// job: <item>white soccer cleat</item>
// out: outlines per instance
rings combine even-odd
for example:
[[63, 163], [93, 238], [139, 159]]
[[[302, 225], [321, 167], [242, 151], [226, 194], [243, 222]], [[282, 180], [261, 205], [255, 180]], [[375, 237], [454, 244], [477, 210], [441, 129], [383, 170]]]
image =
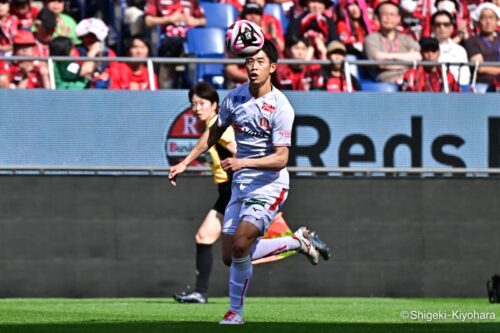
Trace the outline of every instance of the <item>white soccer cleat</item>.
[[309, 237], [309, 230], [305, 227], [301, 227], [291, 236], [300, 242], [300, 247], [299, 251], [307, 256], [309, 260], [313, 265], [317, 265], [319, 261], [319, 254], [317, 250], [313, 245]]
[[224, 316], [224, 317], [219, 323], [219, 324], [224, 325], [239, 325], [244, 324], [244, 321], [242, 316], [238, 313], [231, 310], [229, 310]]

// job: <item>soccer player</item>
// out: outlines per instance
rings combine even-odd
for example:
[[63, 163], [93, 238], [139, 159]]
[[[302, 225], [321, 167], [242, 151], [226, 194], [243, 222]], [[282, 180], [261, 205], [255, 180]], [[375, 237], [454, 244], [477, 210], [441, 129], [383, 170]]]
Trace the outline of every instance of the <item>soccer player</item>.
[[319, 259], [318, 251], [311, 241], [308, 229], [303, 226], [291, 236], [271, 239], [258, 239], [263, 235], [287, 197], [289, 177], [286, 167], [288, 159], [294, 113], [292, 106], [281, 92], [272, 86], [271, 75], [277, 69], [278, 53], [274, 45], [266, 39], [262, 49], [254, 55], [246, 58], [245, 62], [249, 82], [233, 90], [223, 101], [216, 123], [203, 133], [196, 145], [184, 160], [170, 169], [169, 178], [172, 185], [176, 187], [176, 177], [185, 171], [188, 165], [215, 144], [230, 125], [234, 128], [237, 146], [237, 156], [224, 159], [221, 164], [225, 171], [233, 172], [232, 195], [224, 216], [223, 231], [223, 260], [230, 268], [230, 279], [229, 284], [230, 308], [219, 324], [243, 324], [243, 305], [253, 270], [251, 260], [266, 256], [271, 251], [278, 249], [283, 252], [296, 249], [307, 255], [313, 264], [317, 264]]
[[[211, 167], [214, 181], [218, 188], [219, 195], [213, 207], [207, 214], [195, 235], [196, 247], [196, 283], [194, 291], [174, 294], [173, 298], [180, 303], [207, 303], [207, 295], [210, 276], [213, 264], [212, 247], [220, 236], [224, 213], [231, 196], [231, 186], [232, 172], [225, 172], [221, 165], [221, 161], [227, 158], [235, 156], [237, 150], [234, 131], [232, 127], [228, 127], [216, 144], [209, 149], [207, 159]], [[201, 132], [209, 128], [216, 122], [219, 106], [219, 98], [216, 90], [208, 83], [202, 81], [189, 91], [189, 98], [192, 110], [198, 121], [198, 125], [202, 126]], [[291, 233], [282, 215], [278, 214], [273, 222], [273, 226], [264, 237], [275, 237], [284, 233]], [[253, 263], [259, 263], [270, 262], [282, 259], [298, 251], [290, 251], [285, 254], [281, 252], [279, 247], [274, 250], [269, 251], [268, 255]], [[329, 258], [329, 250], [324, 242], [316, 235], [311, 237], [325, 260]]]

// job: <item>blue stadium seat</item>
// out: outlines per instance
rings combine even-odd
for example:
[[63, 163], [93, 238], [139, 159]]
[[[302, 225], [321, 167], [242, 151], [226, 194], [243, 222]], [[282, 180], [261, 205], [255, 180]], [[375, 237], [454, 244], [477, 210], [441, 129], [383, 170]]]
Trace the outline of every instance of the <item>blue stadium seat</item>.
[[207, 22], [206, 27], [212, 27], [225, 29], [229, 26], [235, 21], [238, 16], [238, 12], [236, 8], [231, 4], [226, 4], [205, 2], [201, 2], [200, 4], [204, 10]]
[[187, 35], [187, 49], [188, 53], [194, 54], [198, 56], [202, 56], [214, 54], [219, 54], [224, 55], [225, 49], [225, 32], [223, 29], [210, 27], [202, 28], [189, 29]]
[[[213, 58], [224, 58], [225, 54], [225, 30], [218, 28], [197, 28], [193, 29], [190, 29], [187, 34], [187, 41], [186, 50], [188, 54], [198, 57]], [[203, 80], [208, 82], [218, 89], [223, 88], [224, 82], [224, 64], [197, 64], [194, 75], [194, 80], [196, 81]]]
[[[480, 93], [482, 94], [487, 92], [488, 88], [488, 84], [482, 83], [476, 83], [475, 87], [475, 91], [476, 93]], [[472, 88], [472, 85], [470, 84], [466, 84], [468, 85], [460, 85], [462, 93], [463, 92], [473, 92], [471, 88]]]
[[376, 82], [372, 81], [362, 80], [360, 84], [361, 84], [363, 91], [384, 92], [397, 92], [398, 90], [398, 85], [392, 83]]
[[286, 32], [289, 21], [288, 17], [285, 14], [283, 8], [281, 4], [273, 3], [267, 3], [264, 9], [264, 12], [277, 18], [281, 23], [283, 30], [284, 34]]

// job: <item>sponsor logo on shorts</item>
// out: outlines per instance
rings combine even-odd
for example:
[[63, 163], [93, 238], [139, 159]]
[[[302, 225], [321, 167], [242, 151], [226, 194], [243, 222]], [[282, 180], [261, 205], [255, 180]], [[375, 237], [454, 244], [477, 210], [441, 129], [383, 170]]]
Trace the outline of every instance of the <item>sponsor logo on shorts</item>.
[[243, 204], [246, 206], [257, 205], [264, 207], [266, 206], [266, 202], [263, 201], [258, 199], [253, 198], [249, 198], [251, 199], [244, 200]]

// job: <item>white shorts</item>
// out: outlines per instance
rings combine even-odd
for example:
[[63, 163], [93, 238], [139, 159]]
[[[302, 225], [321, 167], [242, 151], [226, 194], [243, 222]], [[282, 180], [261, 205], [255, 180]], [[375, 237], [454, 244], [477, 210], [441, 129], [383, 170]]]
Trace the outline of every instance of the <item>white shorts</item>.
[[230, 201], [225, 211], [223, 227], [222, 233], [229, 235], [234, 235], [239, 224], [243, 220], [253, 224], [264, 234], [274, 219], [277, 213], [287, 198], [288, 193], [288, 189], [275, 184], [248, 184], [232, 183], [232, 192]]

